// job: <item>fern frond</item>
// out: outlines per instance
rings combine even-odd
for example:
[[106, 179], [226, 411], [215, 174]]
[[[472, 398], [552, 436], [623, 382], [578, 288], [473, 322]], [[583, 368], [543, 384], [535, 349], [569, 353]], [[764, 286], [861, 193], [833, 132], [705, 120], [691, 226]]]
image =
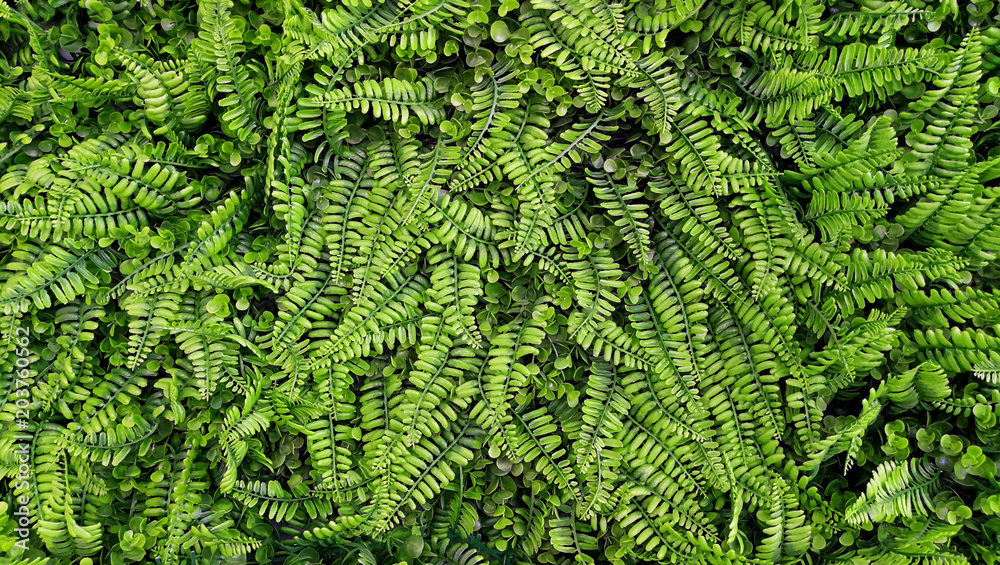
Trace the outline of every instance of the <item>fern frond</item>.
[[226, 95], [218, 103], [224, 110], [221, 120], [225, 129], [241, 141], [256, 145], [261, 139], [262, 127], [256, 114], [260, 105], [261, 88], [254, 75], [260, 73], [256, 63], [241, 60], [246, 48], [243, 44], [243, 39], [231, 12], [233, 5], [231, 0], [200, 0], [198, 14], [202, 29], [195, 45], [210, 68], [204, 70], [208, 79], [208, 91], [213, 99], [216, 93]]
[[901, 114], [901, 118], [909, 123], [919, 119], [927, 122], [924, 131], [912, 131], [905, 136], [907, 142], [913, 150], [906, 164], [907, 172], [911, 174], [932, 174], [945, 178], [953, 178], [968, 165], [972, 147], [969, 137], [972, 131], [973, 118], [977, 107], [976, 94], [978, 90], [977, 83], [981, 74], [981, 44], [977, 30], [973, 29], [963, 41], [962, 46], [953, 56], [951, 62], [938, 75], [934, 82], [938, 89], [928, 91], [918, 100], [910, 104], [910, 111]]
[[432, 125], [444, 120], [444, 112], [432, 105], [433, 85], [427, 81], [414, 83], [397, 79], [389, 78], [382, 81], [364, 80], [356, 82], [353, 87], [347, 86], [335, 89], [322, 90], [311, 85], [306, 88], [311, 97], [301, 99], [299, 102], [303, 108], [319, 108], [348, 111], [358, 110], [375, 118], [389, 120], [405, 124], [412, 116], [425, 125]]
[[39, 309], [49, 308], [54, 302], [67, 304], [88, 291], [95, 292], [101, 282], [98, 272], [112, 270], [117, 263], [114, 257], [103, 249], [96, 247], [86, 250], [80, 250], [55, 244], [43, 248], [24, 243], [11, 252], [12, 261], [7, 262], [7, 269], [0, 292], [0, 308], [6, 315], [26, 312], [33, 306]]
[[902, 463], [887, 461], [879, 466], [868, 483], [865, 494], [851, 505], [845, 513], [845, 520], [854, 524], [890, 521], [900, 516], [922, 515], [930, 509], [932, 494], [937, 490], [939, 470], [919, 459], [912, 459]]

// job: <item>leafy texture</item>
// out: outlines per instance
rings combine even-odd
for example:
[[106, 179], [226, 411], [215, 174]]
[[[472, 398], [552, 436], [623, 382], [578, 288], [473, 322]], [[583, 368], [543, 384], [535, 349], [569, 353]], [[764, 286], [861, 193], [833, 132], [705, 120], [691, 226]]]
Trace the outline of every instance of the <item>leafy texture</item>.
[[1000, 550], [1000, 160], [1000, 30], [995, 3], [906, 0], [80, 0], [0, 2], [0, 565], [433, 564], [996, 564]]

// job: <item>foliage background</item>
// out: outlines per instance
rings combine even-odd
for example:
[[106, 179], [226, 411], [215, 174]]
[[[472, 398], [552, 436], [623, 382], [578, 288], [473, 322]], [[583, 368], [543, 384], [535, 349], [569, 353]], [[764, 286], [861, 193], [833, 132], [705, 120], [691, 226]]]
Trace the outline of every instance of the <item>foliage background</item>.
[[[106, 1], [26, 0], [0, 6], [0, 322], [4, 329], [0, 450], [2, 563], [396, 563], [995, 563], [999, 549], [1000, 302], [995, 263], [1000, 244], [996, 135], [1000, 31], [994, 2], [715, 0]], [[9, 512], [23, 495], [31, 500], [31, 547], [24, 552]], [[18, 431], [31, 433], [31, 481], [20, 482], [14, 444]], [[19, 378], [29, 383], [30, 406], [18, 405]], [[27, 356], [31, 371], [17, 377], [17, 359]], [[13, 339], [20, 327], [32, 335], [27, 347]]]

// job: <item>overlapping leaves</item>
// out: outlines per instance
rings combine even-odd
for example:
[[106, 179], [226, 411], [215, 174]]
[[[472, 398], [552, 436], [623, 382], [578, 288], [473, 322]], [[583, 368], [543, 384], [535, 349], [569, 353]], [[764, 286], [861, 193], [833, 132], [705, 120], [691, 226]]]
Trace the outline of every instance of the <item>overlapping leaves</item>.
[[[534, 0], [519, 4], [439, 0], [344, 2], [202, 0], [184, 3], [0, 3], [0, 195], [0, 319], [4, 336], [1, 468], [9, 503], [29, 499], [30, 550], [14, 547], [11, 563], [247, 561], [301, 563], [775, 563], [989, 563], [997, 554], [1000, 339], [995, 263], [1000, 242], [995, 140], [1000, 28], [991, 27], [993, 5], [862, 0], [848, 3]], [[22, 480], [15, 443], [30, 436], [29, 480]]]

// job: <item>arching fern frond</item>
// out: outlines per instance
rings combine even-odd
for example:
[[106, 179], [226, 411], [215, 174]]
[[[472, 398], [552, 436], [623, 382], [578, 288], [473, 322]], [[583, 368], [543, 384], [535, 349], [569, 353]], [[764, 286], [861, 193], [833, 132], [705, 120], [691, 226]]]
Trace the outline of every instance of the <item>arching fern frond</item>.
[[939, 471], [920, 459], [913, 459], [900, 463], [889, 461], [879, 466], [868, 483], [865, 494], [851, 505], [844, 514], [849, 523], [878, 522], [890, 521], [900, 516], [911, 516], [925, 514], [930, 508], [932, 495], [937, 489]]

